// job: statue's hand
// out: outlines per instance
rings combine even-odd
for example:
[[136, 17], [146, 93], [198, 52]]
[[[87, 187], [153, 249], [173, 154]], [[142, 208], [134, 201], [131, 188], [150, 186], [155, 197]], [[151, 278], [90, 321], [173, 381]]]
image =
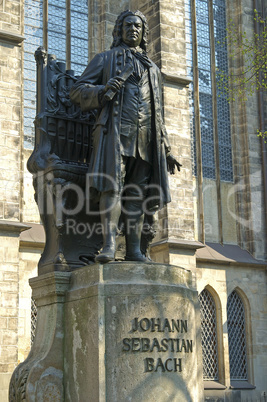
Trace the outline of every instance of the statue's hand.
[[116, 76], [112, 78], [107, 82], [107, 83], [104, 89], [104, 95], [108, 90], [112, 90], [114, 92], [118, 92], [121, 88], [124, 81], [120, 76]]
[[169, 154], [166, 159], [167, 161], [167, 169], [170, 174], [174, 174], [175, 172], [175, 166], [176, 166], [179, 172], [182, 165], [175, 159], [175, 157], [171, 154]]

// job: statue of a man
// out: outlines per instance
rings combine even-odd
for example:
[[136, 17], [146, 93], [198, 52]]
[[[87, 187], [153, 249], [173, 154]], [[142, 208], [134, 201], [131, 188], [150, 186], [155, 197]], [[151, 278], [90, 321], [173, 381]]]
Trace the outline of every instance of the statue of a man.
[[98, 109], [93, 135], [93, 149], [90, 164], [90, 188], [100, 194], [99, 205], [103, 230], [103, 248], [95, 260], [104, 263], [115, 259], [115, 238], [119, 219], [123, 221], [126, 240], [126, 261], [148, 261], [140, 250], [140, 243], [144, 214], [151, 214], [170, 201], [167, 171], [173, 174], [176, 166], [180, 171], [180, 165], [170, 153], [170, 146], [162, 117], [161, 75], [159, 69], [146, 55], [148, 27], [146, 18], [141, 12], [124, 11], [117, 19], [113, 32], [113, 42], [110, 50], [96, 55], [72, 88], [70, 95], [72, 101], [84, 111]]

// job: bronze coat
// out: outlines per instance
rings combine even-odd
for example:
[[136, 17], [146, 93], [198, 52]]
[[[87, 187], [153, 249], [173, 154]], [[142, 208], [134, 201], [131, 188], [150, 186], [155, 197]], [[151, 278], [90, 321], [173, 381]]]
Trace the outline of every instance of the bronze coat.
[[[93, 150], [90, 163], [90, 186], [96, 188], [99, 192], [113, 190], [115, 185], [118, 191], [121, 191], [120, 168], [121, 162], [120, 141], [121, 106], [123, 103], [123, 88], [116, 94], [112, 101], [108, 102], [101, 108], [99, 101], [99, 94], [104, 88], [109, 79], [119, 74], [125, 64], [126, 55], [126, 51], [124, 47], [119, 46], [107, 51], [96, 55], [89, 64], [82, 75], [77, 81], [71, 89], [70, 96], [73, 102], [79, 105], [83, 111], [98, 109], [98, 112], [95, 125], [93, 132]], [[167, 173], [166, 154], [170, 152], [170, 147], [166, 131], [162, 117], [162, 97], [161, 74], [157, 66], [151, 62], [153, 66], [149, 68], [149, 76], [151, 89], [152, 103], [153, 156], [152, 165], [152, 174], [148, 194], [149, 199], [147, 205], [149, 209], [155, 209], [160, 208], [168, 202], [170, 202], [170, 197]], [[160, 196], [157, 186], [161, 189]]]

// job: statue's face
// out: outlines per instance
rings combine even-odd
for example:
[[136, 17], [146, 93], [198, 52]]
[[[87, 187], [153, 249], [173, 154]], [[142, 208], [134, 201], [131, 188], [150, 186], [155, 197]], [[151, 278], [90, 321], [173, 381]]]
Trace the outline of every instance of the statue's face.
[[124, 18], [122, 28], [122, 41], [127, 45], [130, 47], [135, 47], [139, 46], [142, 40], [143, 32], [143, 25], [142, 20], [137, 16], [131, 15]]

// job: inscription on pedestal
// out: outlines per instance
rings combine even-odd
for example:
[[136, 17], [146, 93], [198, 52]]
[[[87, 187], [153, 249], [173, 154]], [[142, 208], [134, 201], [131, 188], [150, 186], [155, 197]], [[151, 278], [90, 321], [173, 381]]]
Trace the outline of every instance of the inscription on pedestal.
[[[140, 336], [126, 337], [122, 339], [122, 352], [135, 353], [155, 352], [162, 353], [171, 352], [172, 356], [177, 353], [193, 353], [193, 340], [185, 338], [188, 332], [188, 324], [187, 320], [160, 318], [141, 318], [135, 317], [131, 322], [131, 328], [130, 333], [136, 334], [141, 333], [158, 333], [157, 337], [152, 338]], [[181, 372], [183, 365], [182, 357], [168, 357], [167, 359], [160, 355], [157, 359], [150, 357], [144, 357], [144, 372]], [[172, 332], [175, 336], [169, 336]], [[179, 337], [175, 334], [180, 334]]]

